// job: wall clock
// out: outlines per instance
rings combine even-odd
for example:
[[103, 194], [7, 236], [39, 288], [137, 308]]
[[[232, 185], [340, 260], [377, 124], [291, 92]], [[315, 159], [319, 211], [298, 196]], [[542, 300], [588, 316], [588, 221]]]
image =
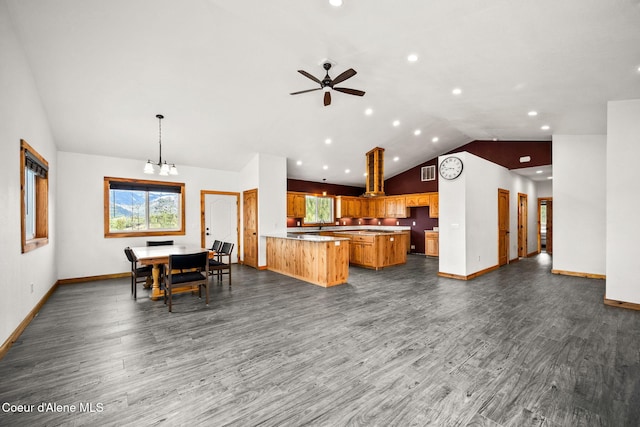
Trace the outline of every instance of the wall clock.
[[463, 169], [463, 164], [462, 160], [457, 157], [451, 156], [446, 158], [440, 163], [439, 172], [441, 176], [445, 179], [451, 180], [457, 178], [461, 173]]

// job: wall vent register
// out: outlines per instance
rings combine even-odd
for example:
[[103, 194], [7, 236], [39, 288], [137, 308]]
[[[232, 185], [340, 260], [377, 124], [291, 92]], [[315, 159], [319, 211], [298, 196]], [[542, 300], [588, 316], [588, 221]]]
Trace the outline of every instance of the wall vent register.
[[435, 180], [436, 174], [436, 169], [435, 165], [430, 165], [432, 166], [425, 166], [421, 168], [421, 181], [431, 181]]

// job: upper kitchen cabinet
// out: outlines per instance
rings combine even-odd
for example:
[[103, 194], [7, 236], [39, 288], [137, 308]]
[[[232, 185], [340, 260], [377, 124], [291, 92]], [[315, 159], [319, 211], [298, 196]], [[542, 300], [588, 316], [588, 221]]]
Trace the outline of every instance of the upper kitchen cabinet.
[[362, 205], [363, 200], [359, 197], [345, 196], [336, 196], [336, 218], [358, 218], [362, 217]]
[[438, 218], [439, 216], [439, 198], [438, 193], [430, 193], [429, 202], [429, 217], [432, 218]]
[[406, 218], [409, 216], [407, 210], [405, 196], [388, 196], [384, 198], [385, 202], [385, 218]]
[[305, 201], [305, 194], [303, 193], [287, 192], [287, 217], [298, 218], [304, 218], [306, 214], [305, 209], [306, 202]]
[[406, 207], [420, 207], [429, 206], [430, 198], [430, 193], [416, 193], [412, 194], [405, 194], [406, 203]]

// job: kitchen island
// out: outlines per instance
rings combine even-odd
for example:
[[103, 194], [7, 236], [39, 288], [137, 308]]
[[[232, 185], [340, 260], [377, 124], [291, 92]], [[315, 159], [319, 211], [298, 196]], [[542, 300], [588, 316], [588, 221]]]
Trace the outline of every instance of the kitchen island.
[[328, 287], [346, 283], [348, 279], [349, 257], [349, 238], [340, 236], [329, 236], [283, 233], [281, 234], [267, 236], [267, 269], [321, 286]]
[[378, 270], [385, 267], [402, 264], [406, 263], [407, 249], [407, 232], [401, 231], [357, 230], [359, 231], [336, 231], [323, 233], [338, 237], [346, 237], [350, 239], [349, 250], [349, 264]]

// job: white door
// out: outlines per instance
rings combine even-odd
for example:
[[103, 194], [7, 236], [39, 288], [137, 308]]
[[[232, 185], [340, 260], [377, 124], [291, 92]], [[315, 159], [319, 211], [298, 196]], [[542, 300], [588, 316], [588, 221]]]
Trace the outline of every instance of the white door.
[[231, 263], [237, 263], [238, 244], [237, 240], [238, 232], [238, 217], [237, 196], [233, 195], [217, 194], [205, 194], [205, 237], [206, 247], [211, 248], [214, 240], [219, 240], [226, 242], [233, 243], [234, 247], [231, 259]]

